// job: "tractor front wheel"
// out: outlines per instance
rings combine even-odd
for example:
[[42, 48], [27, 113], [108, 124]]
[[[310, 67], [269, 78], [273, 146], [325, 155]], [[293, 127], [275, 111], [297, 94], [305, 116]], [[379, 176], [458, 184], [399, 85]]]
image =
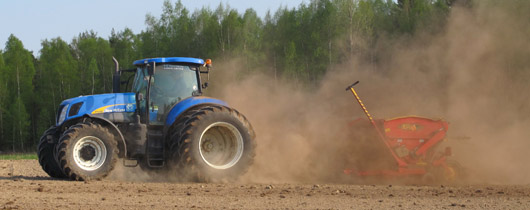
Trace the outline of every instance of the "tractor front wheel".
[[238, 177], [246, 172], [253, 161], [256, 145], [254, 132], [248, 120], [241, 114], [235, 110], [227, 107], [215, 105], [209, 105], [196, 108], [185, 113], [173, 128], [170, 165], [180, 171], [200, 181], [213, 182], [228, 180], [234, 180]]
[[[64, 174], [55, 158], [55, 147], [59, 138], [56, 135], [56, 128], [53, 126], [46, 130], [43, 135], [40, 139], [37, 148], [37, 154], [39, 163], [44, 171], [50, 176], [54, 178], [66, 178], [66, 175]], [[48, 142], [48, 137], [52, 137], [52, 142]]]
[[89, 122], [84, 122], [70, 127], [61, 137], [57, 146], [57, 158], [60, 166], [64, 173], [72, 180], [83, 180], [100, 179], [106, 177], [113, 169], [117, 161], [118, 157], [117, 141], [114, 139], [114, 135], [106, 128], [97, 123]]

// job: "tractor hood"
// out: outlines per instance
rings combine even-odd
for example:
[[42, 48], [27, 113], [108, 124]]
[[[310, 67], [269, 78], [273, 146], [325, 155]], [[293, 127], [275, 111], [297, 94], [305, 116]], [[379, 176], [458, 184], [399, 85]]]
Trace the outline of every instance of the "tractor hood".
[[96, 115], [102, 115], [108, 113], [131, 113], [135, 112], [136, 108], [135, 93], [113, 93], [111, 94], [104, 94], [85, 96], [81, 96], [65, 100], [60, 105], [58, 114], [56, 120], [58, 126], [69, 119], [80, 117], [87, 114]]

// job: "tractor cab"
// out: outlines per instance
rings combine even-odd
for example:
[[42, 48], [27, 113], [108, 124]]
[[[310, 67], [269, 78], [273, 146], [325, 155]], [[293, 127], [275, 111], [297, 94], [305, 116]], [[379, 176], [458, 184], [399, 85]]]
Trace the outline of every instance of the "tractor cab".
[[[192, 100], [193, 96], [198, 96], [202, 95], [202, 88], [207, 86], [201, 84], [200, 73], [208, 73], [211, 63], [210, 59], [205, 62], [201, 59], [182, 57], [171, 57], [167, 58], [151, 58], [138, 60], [133, 63], [137, 68], [124, 71], [135, 72], [131, 90], [135, 94], [136, 106], [137, 108], [135, 114], [137, 119], [134, 130], [141, 131], [137, 133], [130, 133], [128, 138], [134, 139], [134, 136], [146, 136], [146, 141], [141, 138], [135, 138], [141, 141], [137, 144], [129, 144], [131, 149], [131, 156], [141, 155], [145, 157], [141, 164], [151, 167], [164, 166], [164, 148], [163, 143], [168, 125], [166, 121], [170, 113], [178, 103], [186, 99]], [[206, 71], [201, 71], [201, 67], [206, 67]], [[147, 150], [143, 150], [144, 146], [147, 146]]]
[[173, 106], [184, 99], [194, 96], [201, 96], [202, 90], [200, 76], [200, 67], [204, 65], [204, 61], [200, 59], [190, 58], [156, 58], [152, 59], [144, 59], [133, 62], [137, 67], [131, 91], [135, 93], [137, 102], [138, 112], [142, 123], [153, 125], [164, 125], [167, 115]]

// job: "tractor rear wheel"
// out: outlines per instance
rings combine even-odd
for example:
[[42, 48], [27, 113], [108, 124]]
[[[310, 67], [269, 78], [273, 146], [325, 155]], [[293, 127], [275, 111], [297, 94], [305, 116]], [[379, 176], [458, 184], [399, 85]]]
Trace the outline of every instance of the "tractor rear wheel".
[[57, 146], [57, 159], [62, 170], [71, 180], [83, 180], [100, 179], [105, 177], [113, 170], [118, 158], [117, 142], [114, 138], [114, 135], [106, 128], [97, 123], [89, 122], [84, 122], [70, 127], [61, 137]]
[[210, 105], [194, 108], [188, 111], [177, 121], [175, 125], [170, 131], [171, 144], [170, 149], [171, 155], [170, 166], [186, 175], [199, 181], [212, 182], [234, 180], [247, 171], [249, 167], [253, 162], [256, 146], [255, 135], [251, 125], [245, 117], [234, 109], [218, 105]]
[[[43, 135], [40, 139], [37, 148], [37, 154], [39, 163], [44, 171], [50, 176], [54, 178], [66, 178], [66, 176], [61, 169], [55, 157], [55, 147], [59, 138], [56, 135], [56, 128], [53, 126], [46, 130]], [[53, 139], [51, 143], [48, 142], [48, 135]]]

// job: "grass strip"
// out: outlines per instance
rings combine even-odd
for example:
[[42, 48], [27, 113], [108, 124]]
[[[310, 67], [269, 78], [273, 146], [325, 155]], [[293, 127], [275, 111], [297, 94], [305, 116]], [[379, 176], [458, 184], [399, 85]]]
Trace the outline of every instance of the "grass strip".
[[37, 154], [35, 153], [13, 153], [11, 154], [0, 154], [0, 160], [20, 160], [37, 159]]

